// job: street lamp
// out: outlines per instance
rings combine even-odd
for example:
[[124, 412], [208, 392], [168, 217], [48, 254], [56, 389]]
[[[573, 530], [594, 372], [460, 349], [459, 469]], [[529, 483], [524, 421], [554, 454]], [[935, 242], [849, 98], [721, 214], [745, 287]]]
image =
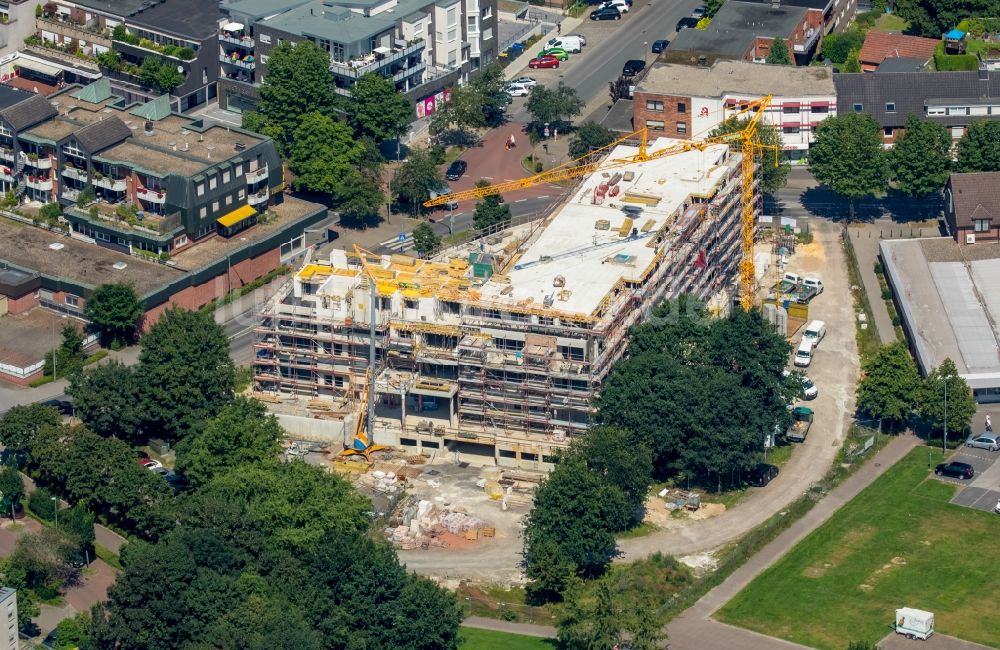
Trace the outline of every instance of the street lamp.
[[58, 504], [57, 497], [50, 497], [50, 498], [54, 505], [54, 522], [57, 527], [58, 525]]
[[942, 446], [943, 454], [947, 454], [946, 444], [947, 438], [947, 376], [944, 383], [944, 424], [943, 431]]

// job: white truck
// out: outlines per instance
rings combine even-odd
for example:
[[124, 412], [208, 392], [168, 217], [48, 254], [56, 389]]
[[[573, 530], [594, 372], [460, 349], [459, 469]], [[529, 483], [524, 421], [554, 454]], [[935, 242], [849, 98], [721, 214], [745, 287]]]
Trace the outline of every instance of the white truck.
[[895, 609], [895, 621], [893, 626], [897, 634], [901, 634], [910, 639], [918, 639], [925, 640], [934, 634], [934, 614], [930, 612], [906, 607]]

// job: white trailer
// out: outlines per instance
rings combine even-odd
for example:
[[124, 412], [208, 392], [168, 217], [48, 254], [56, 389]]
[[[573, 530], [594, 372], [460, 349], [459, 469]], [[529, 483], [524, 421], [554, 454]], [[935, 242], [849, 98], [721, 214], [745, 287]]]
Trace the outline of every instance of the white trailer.
[[910, 639], [918, 639], [925, 640], [934, 634], [934, 614], [926, 611], [905, 607], [895, 610], [895, 621], [894, 628], [897, 634], [901, 634]]

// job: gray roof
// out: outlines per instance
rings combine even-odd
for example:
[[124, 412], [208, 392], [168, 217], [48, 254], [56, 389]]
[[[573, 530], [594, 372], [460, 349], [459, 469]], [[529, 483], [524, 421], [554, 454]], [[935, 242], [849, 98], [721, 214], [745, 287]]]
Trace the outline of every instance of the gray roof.
[[57, 115], [57, 110], [48, 100], [40, 95], [32, 95], [26, 99], [4, 109], [0, 110], [0, 117], [7, 121], [15, 131], [19, 131], [49, 119]]
[[654, 64], [637, 87], [638, 92], [659, 93], [695, 97], [720, 97], [726, 93], [740, 93], [753, 95], [800, 96], [833, 96], [835, 92], [832, 68], [819, 66], [781, 67], [740, 61], [718, 60], [711, 67], [676, 64]]
[[430, 0], [400, 0], [391, 12], [382, 12], [370, 17], [350, 11], [349, 7], [365, 8], [385, 0], [315, 1], [296, 7], [260, 22], [263, 25], [295, 35], [308, 36], [346, 44], [361, 41], [389, 30], [399, 21], [401, 16], [407, 15], [430, 4]]
[[34, 95], [27, 91], [12, 87], [5, 84], [0, 84], [0, 109], [5, 109], [14, 105]]
[[919, 72], [924, 70], [927, 61], [919, 58], [895, 57], [885, 58], [875, 71], [880, 73], [893, 72]]
[[141, 11], [129, 19], [128, 23], [188, 38], [196, 41], [215, 37], [222, 14], [218, 3], [212, 0], [161, 0], [158, 4], [150, 2], [152, 6]]
[[785, 3], [778, 7], [772, 7], [770, 3], [749, 2], [744, 0], [730, 0], [724, 3], [705, 30], [693, 29], [682, 30], [668, 46], [667, 51], [690, 51], [700, 53], [711, 53], [731, 57], [742, 57], [756, 36], [789, 38], [803, 20], [808, 10], [804, 7], [789, 6]]
[[[809, 8], [825, 11], [828, 6], [832, 4], [833, 0], [780, 0], [780, 4], [786, 6]], [[774, 0], [742, 0], [745, 2], [755, 2], [761, 4], [771, 4]]]
[[88, 125], [75, 133], [75, 137], [84, 149], [91, 153], [96, 153], [121, 142], [132, 135], [130, 128], [117, 116], [112, 116]]
[[306, 4], [312, 0], [223, 0], [221, 7], [222, 11], [231, 15], [235, 13], [247, 16], [254, 21], [283, 12], [296, 7]]
[[88, 8], [96, 10], [108, 15], [115, 16], [130, 16], [144, 8], [153, 5], [158, 0], [74, 0], [75, 4]]
[[[870, 114], [882, 127], [902, 127], [909, 113], [925, 118], [925, 107], [931, 99], [993, 98], [1000, 99], [1000, 71], [983, 72], [973, 71], [954, 72], [841, 73], [833, 76], [837, 93], [838, 115], [855, 111], [854, 104], [861, 104], [861, 112]], [[952, 126], [962, 126], [978, 120], [989, 119], [989, 116], [965, 116], [951, 115], [928, 118]], [[889, 113], [885, 111], [885, 103], [894, 103], [895, 112]]]
[[630, 133], [634, 131], [633, 122], [633, 101], [626, 99], [618, 99], [609, 111], [600, 122], [600, 124], [613, 131], [620, 133]]

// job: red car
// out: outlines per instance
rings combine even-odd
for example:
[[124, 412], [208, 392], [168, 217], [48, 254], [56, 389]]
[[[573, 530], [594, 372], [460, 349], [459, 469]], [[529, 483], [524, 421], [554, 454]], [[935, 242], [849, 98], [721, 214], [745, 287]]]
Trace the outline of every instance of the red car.
[[546, 55], [540, 57], [531, 59], [528, 64], [529, 68], [559, 68], [559, 60], [554, 56]]

